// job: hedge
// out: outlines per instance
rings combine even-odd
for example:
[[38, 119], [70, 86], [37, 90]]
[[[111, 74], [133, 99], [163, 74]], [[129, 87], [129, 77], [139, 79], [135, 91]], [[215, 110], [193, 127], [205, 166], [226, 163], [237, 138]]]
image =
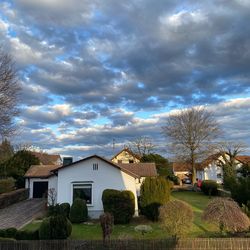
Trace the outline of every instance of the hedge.
[[122, 191], [111, 189], [107, 189], [103, 191], [102, 197], [102, 201], [104, 209], [104, 212], [108, 212], [112, 214], [114, 217], [114, 223], [117, 224], [124, 224], [129, 223], [133, 216], [135, 212], [135, 199], [134, 194], [130, 191]]
[[7, 193], [1, 194], [0, 197], [0, 209], [4, 208], [8, 206], [18, 202], [24, 200], [28, 199], [29, 195], [29, 190], [27, 189], [20, 189]]
[[7, 193], [13, 191], [15, 187], [15, 181], [14, 179], [10, 177], [11, 178], [0, 179], [0, 194]]
[[217, 185], [216, 181], [210, 180], [204, 180], [203, 182], [202, 180], [201, 189], [204, 193], [204, 194], [209, 195], [218, 195], [218, 183]]
[[39, 240], [39, 235], [38, 230], [30, 231], [18, 230], [15, 228], [9, 228], [5, 229], [0, 229], [0, 238], [22, 240]]

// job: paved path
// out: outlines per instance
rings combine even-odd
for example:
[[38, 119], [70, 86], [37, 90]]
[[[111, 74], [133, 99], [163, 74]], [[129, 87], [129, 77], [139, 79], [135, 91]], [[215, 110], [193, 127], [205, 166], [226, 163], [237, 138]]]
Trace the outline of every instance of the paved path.
[[45, 202], [47, 202], [43, 199], [29, 199], [31, 200], [26, 200], [12, 205], [3, 209], [0, 209], [0, 229], [5, 228], [14, 227], [18, 229], [20, 228], [44, 212], [45, 208]]

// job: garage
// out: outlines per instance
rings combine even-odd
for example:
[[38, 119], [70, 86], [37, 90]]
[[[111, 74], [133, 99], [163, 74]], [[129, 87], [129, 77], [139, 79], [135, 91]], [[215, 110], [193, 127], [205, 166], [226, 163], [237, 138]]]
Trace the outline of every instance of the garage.
[[48, 186], [48, 181], [36, 181], [34, 182], [33, 183], [33, 198], [43, 198], [47, 196]]

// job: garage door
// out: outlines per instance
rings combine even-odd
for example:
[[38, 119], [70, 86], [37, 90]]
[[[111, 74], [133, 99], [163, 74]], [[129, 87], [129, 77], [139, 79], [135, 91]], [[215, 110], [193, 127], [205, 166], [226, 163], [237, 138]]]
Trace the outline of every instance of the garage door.
[[42, 182], [34, 182], [33, 185], [33, 198], [42, 198], [46, 196], [47, 195], [48, 187], [48, 182], [46, 181]]

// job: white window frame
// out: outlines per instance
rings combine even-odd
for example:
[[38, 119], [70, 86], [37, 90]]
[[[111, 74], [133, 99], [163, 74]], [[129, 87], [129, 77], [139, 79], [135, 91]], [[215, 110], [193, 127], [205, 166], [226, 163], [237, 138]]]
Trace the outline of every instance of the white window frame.
[[94, 206], [93, 199], [94, 198], [93, 195], [93, 182], [89, 181], [81, 181], [77, 182], [72, 182], [71, 185], [71, 201], [73, 204], [73, 197], [74, 185], [91, 185], [91, 202], [90, 204], [86, 204], [88, 208], [89, 207], [90, 207]]

